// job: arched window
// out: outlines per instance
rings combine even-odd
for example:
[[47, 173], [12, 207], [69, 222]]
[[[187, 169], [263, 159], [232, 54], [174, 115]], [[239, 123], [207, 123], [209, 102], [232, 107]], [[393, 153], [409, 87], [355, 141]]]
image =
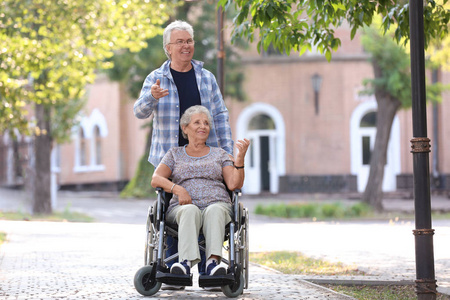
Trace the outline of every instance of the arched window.
[[377, 117], [375, 110], [374, 112], [370, 112], [364, 115], [360, 123], [360, 127], [376, 127]]
[[102, 156], [104, 143], [104, 138], [107, 136], [108, 132], [105, 118], [98, 109], [94, 109], [89, 117], [83, 116], [79, 126], [74, 132], [75, 148], [76, 146], [74, 170], [76, 172], [96, 172], [105, 170], [104, 161]]
[[95, 148], [95, 164], [97, 165], [101, 165], [102, 163], [102, 143], [99, 126], [95, 126], [94, 131], [94, 141], [92, 141], [96, 144], [94, 146]]
[[[369, 165], [370, 163], [371, 155], [376, 131], [373, 129], [374, 130], [372, 134], [367, 133], [367, 134], [362, 135], [361, 140], [362, 138], [362, 164], [365, 165]], [[376, 111], [372, 111], [364, 115], [361, 120], [360, 125], [361, 128], [376, 128]]]
[[80, 144], [79, 151], [79, 165], [82, 166], [86, 166], [87, 164], [87, 146], [86, 137], [84, 131], [82, 127], [80, 127], [79, 132], [79, 146]]
[[61, 148], [59, 144], [55, 144], [51, 152], [51, 168], [52, 172], [56, 172], [58, 173], [60, 172], [61, 164]]
[[265, 129], [270, 130], [274, 130], [275, 128], [275, 124], [272, 118], [265, 114], [259, 114], [252, 118], [249, 125], [249, 130], [261, 130]]

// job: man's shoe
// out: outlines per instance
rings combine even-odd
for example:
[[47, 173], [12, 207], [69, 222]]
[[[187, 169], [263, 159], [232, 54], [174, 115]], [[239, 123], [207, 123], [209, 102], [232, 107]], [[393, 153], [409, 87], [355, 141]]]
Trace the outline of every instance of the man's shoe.
[[171, 291], [180, 290], [184, 290], [185, 288], [185, 286], [171, 285], [163, 283], [161, 289], [164, 290], [173, 290]]
[[206, 270], [206, 274], [209, 276], [220, 275], [226, 275], [226, 268], [223, 266], [219, 264], [218, 265], [216, 260], [214, 260], [207, 266]]
[[181, 262], [174, 263], [171, 268], [170, 271], [171, 274], [184, 275], [190, 274], [190, 268], [187, 263], [187, 260], [185, 260]]

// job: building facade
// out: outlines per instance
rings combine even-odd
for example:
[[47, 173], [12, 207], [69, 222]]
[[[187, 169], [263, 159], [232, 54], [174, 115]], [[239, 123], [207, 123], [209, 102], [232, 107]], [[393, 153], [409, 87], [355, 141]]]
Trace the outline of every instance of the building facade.
[[[253, 141], [247, 157], [245, 192], [252, 194], [262, 193], [297, 192], [315, 193], [322, 192], [363, 192], [368, 180], [371, 152], [375, 141], [377, 104], [374, 96], [361, 95], [363, 78], [373, 78], [373, 71], [368, 54], [364, 52], [357, 35], [354, 40], [348, 40], [348, 32], [341, 30], [342, 47], [333, 55], [332, 61], [328, 62], [323, 56], [312, 53], [301, 56], [257, 56], [252, 53], [244, 53], [242, 57], [246, 81], [245, 86], [248, 101], [244, 103], [228, 102], [234, 132], [237, 138], [248, 137]], [[382, 191], [407, 191], [412, 193], [413, 183], [413, 165], [410, 141], [412, 134], [412, 109], [398, 111], [392, 126]], [[433, 182], [432, 189], [438, 191], [448, 191], [450, 187], [450, 157], [445, 150], [448, 146], [449, 123], [445, 116], [450, 108], [450, 94], [445, 92], [441, 103], [434, 109], [432, 104], [428, 105], [427, 119], [428, 123], [428, 136], [432, 141], [432, 151], [429, 156]], [[450, 77], [448, 73], [443, 72], [439, 74], [441, 83], [450, 84]], [[319, 89], [315, 91], [313, 78], [320, 76], [321, 80]]]
[[[370, 154], [375, 139], [377, 106], [374, 96], [361, 96], [363, 78], [373, 78], [373, 73], [368, 54], [364, 52], [357, 36], [351, 41], [345, 28], [340, 30], [342, 45], [329, 63], [322, 55], [311, 53], [302, 56], [260, 55], [253, 49], [242, 53], [242, 63], [245, 80], [244, 89], [248, 100], [240, 103], [226, 97], [234, 139], [249, 138], [252, 142], [246, 161], [246, 178], [244, 192], [250, 194], [303, 192], [307, 193], [330, 192], [364, 192], [369, 172]], [[88, 87], [88, 101], [79, 126], [72, 130], [72, 143], [56, 146], [53, 151], [53, 170], [59, 186], [65, 188], [119, 189], [133, 177], [139, 160], [144, 152], [148, 129], [143, 127], [150, 120], [138, 120], [133, 114], [134, 99], [129, 98], [118, 83], [111, 82], [101, 75], [93, 85]], [[409, 109], [398, 111], [392, 127], [383, 186], [384, 191], [412, 191], [413, 165], [410, 142], [412, 135], [412, 113]], [[434, 189], [449, 192], [450, 188], [450, 154], [444, 150], [449, 148], [450, 122], [445, 116], [450, 113], [450, 95], [447, 91], [443, 96], [443, 102], [435, 106], [428, 104], [428, 135], [432, 141], [430, 164]], [[13, 159], [19, 149], [24, 154], [20, 157], [29, 157], [29, 148], [16, 145], [4, 134], [0, 147], [0, 184], [8, 186], [20, 185], [21, 181], [18, 175], [17, 160]], [[439, 78], [442, 83], [450, 84], [450, 73], [441, 72]], [[317, 86], [313, 86], [313, 78], [320, 78]], [[22, 141], [26, 146], [28, 140], [24, 137]]]

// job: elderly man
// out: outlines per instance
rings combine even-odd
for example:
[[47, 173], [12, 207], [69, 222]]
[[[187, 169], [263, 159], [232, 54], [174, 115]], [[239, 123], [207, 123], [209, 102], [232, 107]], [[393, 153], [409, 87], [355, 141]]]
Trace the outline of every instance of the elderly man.
[[136, 117], [141, 119], [150, 117], [153, 113], [153, 132], [149, 160], [156, 168], [164, 155], [171, 147], [187, 145], [187, 140], [182, 136], [179, 121], [181, 116], [187, 108], [196, 105], [203, 105], [209, 110], [213, 119], [212, 129], [207, 144], [211, 146], [223, 148], [228, 154], [233, 155], [233, 144], [229, 122], [228, 110], [225, 106], [220, 90], [215, 77], [211, 72], [203, 68], [203, 63], [193, 59], [195, 47], [193, 27], [186, 22], [177, 20], [167, 26], [163, 35], [163, 47], [168, 59], [161, 67], [151, 72], [146, 78], [139, 97], [134, 106], [134, 113]]

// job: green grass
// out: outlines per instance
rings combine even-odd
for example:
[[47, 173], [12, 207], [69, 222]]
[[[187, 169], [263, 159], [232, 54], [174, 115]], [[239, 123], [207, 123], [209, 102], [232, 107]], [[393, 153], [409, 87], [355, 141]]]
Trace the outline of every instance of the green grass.
[[250, 253], [250, 261], [279, 271], [288, 274], [311, 275], [364, 275], [364, 272], [360, 271], [355, 267], [346, 266], [341, 263], [332, 263], [322, 260], [308, 257], [299, 252], [283, 251], [278, 251], [276, 252], [266, 252]]
[[6, 233], [4, 232], [0, 232], [0, 245], [1, 247], [2, 243], [6, 241]]
[[44, 221], [67, 222], [93, 222], [94, 218], [82, 213], [70, 211], [70, 204], [62, 211], [55, 211], [51, 214], [47, 215], [38, 214], [34, 215], [20, 211], [10, 212], [6, 212], [0, 211], [0, 219], [5, 220], [14, 220], [37, 221]]
[[[250, 261], [254, 263], [272, 268], [286, 274], [313, 275], [357, 275], [361, 276], [368, 275], [354, 267], [345, 265], [341, 263], [332, 263], [322, 260], [310, 258], [298, 252], [279, 251], [277, 252], [250, 253]], [[359, 300], [404, 300], [417, 299], [414, 285], [389, 285], [375, 286], [357, 285], [351, 286], [324, 284], [322, 286], [333, 290], [342, 294], [346, 294]], [[436, 300], [450, 300], [450, 296], [438, 294]]]

